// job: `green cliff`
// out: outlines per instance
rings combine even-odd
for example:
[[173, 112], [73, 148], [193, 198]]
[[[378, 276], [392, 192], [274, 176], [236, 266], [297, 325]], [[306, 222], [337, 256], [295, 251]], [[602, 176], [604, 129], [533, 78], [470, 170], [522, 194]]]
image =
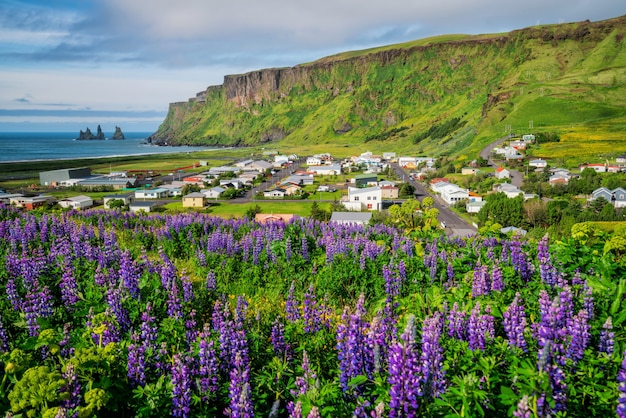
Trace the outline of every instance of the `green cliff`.
[[244, 74], [226, 76], [222, 85], [209, 87], [188, 101], [170, 104], [168, 115], [151, 139], [158, 144], [256, 145], [267, 144], [286, 146], [309, 144], [347, 146], [366, 143], [370, 150], [395, 149], [421, 153], [458, 155], [479, 150], [483, 144], [509, 133], [523, 134], [529, 131], [561, 131], [578, 127], [596, 132], [623, 130], [626, 125], [626, 52], [625, 44], [626, 16], [599, 22], [584, 22], [532, 27], [508, 33], [476, 36], [458, 35], [443, 36], [367, 50], [344, 53], [288, 68], [265, 69]]

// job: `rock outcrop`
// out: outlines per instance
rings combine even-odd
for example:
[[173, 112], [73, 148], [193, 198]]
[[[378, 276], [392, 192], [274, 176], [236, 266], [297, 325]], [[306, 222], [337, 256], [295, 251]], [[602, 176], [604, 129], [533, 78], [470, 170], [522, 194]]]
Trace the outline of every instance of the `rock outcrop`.
[[125, 138], [125, 137], [120, 127], [116, 126], [115, 129], [115, 131], [112, 137], [110, 138], [113, 140], [124, 140]]
[[89, 127], [87, 127], [85, 133], [81, 130], [78, 137], [75, 139], [80, 140], [105, 140], [105, 137], [100, 125], [99, 126], [98, 124], [96, 136], [91, 132]]

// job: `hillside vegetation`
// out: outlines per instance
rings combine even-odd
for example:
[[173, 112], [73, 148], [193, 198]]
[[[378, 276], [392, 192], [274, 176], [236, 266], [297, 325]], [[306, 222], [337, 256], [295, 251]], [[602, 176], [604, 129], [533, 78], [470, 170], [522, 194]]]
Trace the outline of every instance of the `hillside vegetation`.
[[502, 34], [473, 36], [449, 35], [361, 51], [346, 52], [290, 68], [265, 69], [241, 75], [226, 76], [222, 85], [212, 86], [186, 102], [172, 103], [166, 118], [152, 139], [156, 144], [269, 145], [273, 147], [297, 147], [301, 152], [327, 150], [342, 154], [341, 149], [361, 145], [371, 151], [393, 150], [415, 154], [448, 155], [472, 159], [484, 145], [509, 133], [556, 132], [564, 139], [561, 143], [547, 144], [539, 150], [546, 158], [557, 152], [560, 158], [591, 159], [599, 156], [603, 158], [626, 151], [620, 148], [626, 125], [626, 52], [625, 44], [626, 15], [612, 20], [537, 26]]

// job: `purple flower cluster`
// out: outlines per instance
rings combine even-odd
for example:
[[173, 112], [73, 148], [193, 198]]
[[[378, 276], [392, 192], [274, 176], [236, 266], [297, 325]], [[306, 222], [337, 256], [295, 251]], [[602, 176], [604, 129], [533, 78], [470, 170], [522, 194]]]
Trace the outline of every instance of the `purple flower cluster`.
[[613, 328], [612, 321], [611, 317], [607, 317], [603, 325], [602, 330], [600, 334], [598, 349], [599, 352], [607, 353], [609, 356], [613, 354], [614, 348], [614, 339], [615, 333], [613, 332]]
[[275, 355], [282, 359], [290, 360], [291, 349], [289, 345], [285, 340], [284, 331], [284, 325], [281, 320], [277, 317], [274, 322], [272, 327], [271, 334], [271, 340]]
[[617, 378], [619, 394], [618, 400], [618, 404], [616, 410], [617, 414], [619, 418], [626, 418], [626, 350], [623, 354], [621, 366], [618, 372]]
[[203, 331], [200, 335], [200, 340], [198, 346], [198, 365], [199, 363], [198, 376], [200, 378], [199, 389], [203, 395], [203, 399], [207, 400], [210, 395], [217, 392], [218, 388], [218, 373], [219, 371], [217, 355], [214, 348], [214, 342], [211, 338], [211, 333], [209, 324], [205, 324]]
[[462, 341], [466, 339], [466, 313], [460, 310], [457, 302], [455, 302], [447, 317], [448, 325], [448, 334], [451, 338], [455, 338]]
[[495, 334], [494, 325], [494, 318], [490, 313], [490, 308], [488, 305], [485, 309], [485, 314], [481, 314], [481, 307], [479, 302], [477, 302], [470, 314], [467, 327], [468, 327], [467, 335], [470, 349], [473, 350], [484, 350], [488, 339], [493, 339]]
[[190, 368], [191, 359], [186, 354], [176, 353], [173, 358], [173, 362], [171, 379], [172, 387], [172, 417], [189, 417], [190, 415], [192, 395], [192, 381], [193, 377]]
[[336, 335], [340, 374], [340, 382], [342, 390], [346, 393], [349, 389], [348, 382], [353, 378], [360, 375], [371, 377], [373, 365], [373, 360], [372, 355], [367, 348], [366, 336], [368, 332], [369, 324], [364, 320], [365, 312], [365, 299], [362, 293], [357, 302], [354, 312], [351, 314], [348, 306], [344, 310], [341, 322], [338, 326]]
[[490, 294], [491, 288], [491, 277], [487, 266], [479, 264], [474, 268], [474, 273], [472, 285], [472, 297], [476, 298], [476, 297]]
[[61, 392], [67, 394], [61, 402], [61, 406], [66, 412], [65, 416], [74, 418], [78, 416], [77, 408], [80, 406], [81, 396], [81, 386], [76, 373], [74, 363], [68, 363], [65, 367], [65, 372], [62, 374], [66, 384], [61, 388]]
[[300, 315], [299, 306], [298, 302], [295, 296], [295, 282], [292, 282], [290, 287], [286, 301], [286, 306], [285, 306], [287, 321], [294, 322], [300, 319]]
[[436, 312], [435, 314], [425, 319], [422, 328], [422, 341], [420, 363], [423, 395], [433, 398], [438, 397], [445, 392], [445, 372], [443, 369], [443, 359], [444, 361], [443, 349], [439, 341], [442, 335], [444, 322], [443, 316], [440, 312]]
[[525, 313], [525, 309], [522, 303], [519, 291], [507, 310], [504, 314], [503, 325], [506, 334], [510, 345], [521, 349], [526, 352], [527, 348], [527, 344], [524, 335], [525, 330], [527, 325], [527, 321]]
[[398, 340], [391, 344], [389, 351], [388, 382], [390, 386], [389, 417], [392, 418], [400, 417], [405, 418], [411, 418], [416, 417], [419, 405], [418, 400], [422, 395], [421, 386], [419, 353], [415, 345], [415, 329], [414, 318], [412, 315], [407, 322], [406, 328]]

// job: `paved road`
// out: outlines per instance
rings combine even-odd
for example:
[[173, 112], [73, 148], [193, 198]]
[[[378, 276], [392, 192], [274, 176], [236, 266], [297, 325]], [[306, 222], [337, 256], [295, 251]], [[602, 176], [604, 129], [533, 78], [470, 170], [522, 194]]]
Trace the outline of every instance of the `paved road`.
[[414, 187], [416, 196], [421, 202], [424, 197], [430, 196], [435, 200], [434, 207], [439, 210], [439, 221], [446, 226], [446, 233], [451, 236], [468, 236], [477, 234], [477, 230], [473, 225], [468, 223], [451, 210], [447, 204], [438, 196], [431, 194], [422, 183], [417, 182], [412, 178], [408, 174], [405, 170], [396, 163], [390, 164], [399, 178], [409, 182]]
[[[513, 138], [513, 135], [508, 135], [508, 136], [501, 138], [495, 142], [491, 143], [481, 150], [480, 157], [488, 161], [488, 164], [493, 167], [499, 166], [499, 164], [496, 164], [492, 158], [491, 160], [491, 154], [493, 150], [504, 142]], [[523, 174], [517, 170], [509, 169], [511, 177], [510, 183], [515, 186], [519, 188], [522, 186], [523, 178]]]

